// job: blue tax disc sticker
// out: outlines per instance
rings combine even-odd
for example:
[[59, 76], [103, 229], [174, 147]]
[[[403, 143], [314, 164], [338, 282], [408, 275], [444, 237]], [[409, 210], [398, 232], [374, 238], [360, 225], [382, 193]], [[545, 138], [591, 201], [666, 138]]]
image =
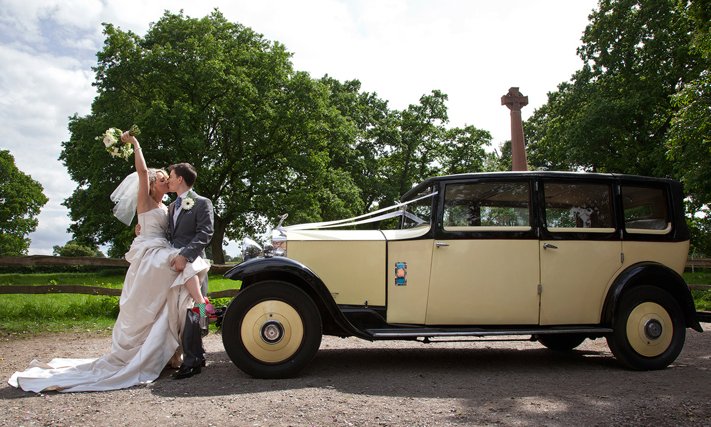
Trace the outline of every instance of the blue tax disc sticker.
[[407, 262], [395, 262], [395, 286], [407, 286]]

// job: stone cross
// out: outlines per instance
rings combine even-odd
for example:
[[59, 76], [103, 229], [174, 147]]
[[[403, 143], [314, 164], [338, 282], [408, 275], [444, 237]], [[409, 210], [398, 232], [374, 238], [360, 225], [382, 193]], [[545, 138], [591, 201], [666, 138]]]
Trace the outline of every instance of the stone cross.
[[507, 94], [503, 95], [501, 99], [501, 104], [506, 106], [510, 109], [511, 125], [511, 139], [512, 161], [512, 171], [524, 171], [528, 170], [524, 141], [521, 113], [521, 108], [528, 104], [528, 97], [521, 94], [518, 87], [511, 87]]

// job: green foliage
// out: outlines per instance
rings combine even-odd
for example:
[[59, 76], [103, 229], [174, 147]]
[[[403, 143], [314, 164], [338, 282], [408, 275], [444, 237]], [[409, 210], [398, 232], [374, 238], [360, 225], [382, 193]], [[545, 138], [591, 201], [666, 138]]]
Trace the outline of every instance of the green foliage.
[[43, 193], [43, 188], [41, 184], [22, 172], [16, 167], [14, 158], [8, 150], [0, 150], [0, 188], [0, 256], [15, 256], [26, 255], [31, 241], [26, 236], [35, 230], [38, 224], [36, 217], [48, 200]]
[[73, 241], [69, 241], [63, 246], [57, 246], [59, 245], [53, 247], [53, 255], [59, 256], [70, 257], [84, 256], [91, 257], [104, 257], [104, 254], [95, 246], [83, 245], [77, 242]]
[[691, 212], [687, 216], [687, 222], [691, 235], [691, 240], [690, 255], [697, 257], [711, 257], [711, 211], [708, 207], [704, 207], [699, 210], [703, 216], [696, 216], [697, 209], [693, 207], [690, 207]]
[[485, 151], [485, 147], [490, 145], [492, 138], [490, 132], [478, 129], [473, 126], [467, 126], [463, 128], [454, 128], [450, 129], [445, 132], [445, 138], [441, 160], [442, 165], [441, 174], [456, 174], [500, 170], [498, 166], [491, 169], [492, 165], [497, 161], [498, 157]]
[[245, 26], [227, 21], [218, 10], [206, 17], [197, 19], [167, 12], [151, 26], [144, 38], [105, 24], [105, 43], [95, 68], [97, 93], [90, 115], [69, 119], [70, 140], [64, 143], [61, 158], [78, 187], [66, 202], [73, 222], [70, 229], [78, 243], [91, 247], [110, 242], [109, 257], [122, 257], [133, 238], [133, 231], [113, 219], [108, 195], [132, 168], [132, 164], [111, 158], [94, 138], [108, 128], [136, 122], [141, 128], [142, 150], [150, 166], [165, 166], [178, 161], [190, 161], [199, 171], [195, 191], [213, 200], [215, 207], [215, 232], [210, 252], [215, 263], [224, 263], [222, 244], [225, 237], [235, 239], [259, 232], [279, 214], [289, 212], [289, 224], [349, 217], [395, 201], [416, 182], [439, 173], [481, 170], [489, 159], [482, 148], [492, 139], [488, 133], [472, 127], [445, 130], [447, 96], [436, 89], [402, 112], [390, 110], [376, 94], [361, 92], [358, 80], [340, 82], [327, 76], [317, 80], [293, 68], [289, 54], [281, 43], [269, 41]]
[[585, 64], [582, 69], [574, 74], [570, 82], [560, 83], [557, 91], [549, 94], [548, 103], [534, 113], [525, 126], [529, 143], [529, 158], [535, 167], [558, 169], [631, 173], [655, 176], [671, 176], [674, 169], [666, 157], [666, 140], [675, 108], [669, 101], [683, 83], [692, 81], [708, 68], [708, 62], [690, 48], [693, 25], [685, 9], [675, 0], [602, 0], [590, 19], [578, 51]]
[[[118, 314], [119, 306], [119, 297], [100, 296], [77, 294], [58, 294], [0, 294], [0, 334], [16, 333], [31, 334], [50, 332], [64, 332], [75, 330], [83, 332], [90, 331], [110, 331]], [[59, 285], [68, 284], [118, 288], [122, 287], [126, 270], [109, 269], [104, 271], [88, 273], [67, 273], [61, 272], [26, 274], [0, 274], [0, 285]], [[242, 282], [226, 279], [220, 275], [211, 275], [209, 279], [210, 292], [228, 289], [238, 289]], [[226, 306], [232, 298], [216, 298], [211, 301], [216, 307]]]
[[[549, 102], [534, 112], [525, 125], [529, 159], [534, 168], [610, 172], [672, 177], [682, 181], [688, 194], [687, 207], [691, 216], [711, 203], [711, 117], [711, 41], [708, 18], [711, 14], [707, 1], [645, 0], [601, 0], [596, 11], [592, 13], [578, 52], [585, 65], [547, 97]], [[692, 233], [692, 250], [709, 251], [708, 221], [694, 217], [690, 222]]]
[[672, 103], [677, 110], [673, 118], [668, 142], [669, 156], [677, 166], [676, 174], [684, 181], [686, 189], [691, 196], [692, 209], [711, 202], [711, 177], [708, 172], [711, 168], [711, 108], [711, 53], [711, 32], [709, 28], [711, 20], [711, 9], [708, 2], [695, 1], [690, 5], [689, 12], [696, 27], [691, 46], [692, 51], [697, 52], [706, 62], [706, 69], [695, 79], [683, 85], [681, 90], [672, 97]]
[[694, 300], [696, 309], [698, 311], [711, 311], [711, 290], [692, 290], [692, 296]]
[[[697, 311], [711, 311], [711, 289], [692, 289], [691, 291]], [[711, 285], [711, 270], [703, 269], [692, 272], [686, 272], [682, 275], [688, 284], [700, 284]]]
[[54, 266], [55, 271], [46, 273], [12, 273], [0, 274], [0, 285], [47, 285], [49, 284], [62, 285], [66, 284], [96, 286], [115, 288], [119, 288], [123, 285], [126, 269], [113, 269], [94, 272], [61, 272]]
[[[397, 131], [396, 113], [387, 108], [387, 102], [370, 93], [360, 92], [361, 84], [358, 80], [347, 81], [342, 83], [325, 75], [319, 82], [328, 88], [330, 105], [338, 111], [339, 115], [331, 116], [341, 122], [337, 127], [345, 131], [331, 134], [329, 146], [331, 169], [340, 171], [342, 180], [350, 179], [356, 188], [350, 187], [357, 197], [352, 208], [358, 214], [366, 212], [392, 198], [387, 196], [390, 191], [388, 187], [389, 182], [385, 180], [382, 171], [386, 164], [388, 151], [396, 139]], [[337, 219], [338, 215], [322, 215], [323, 219]]]
[[195, 19], [167, 12], [143, 38], [110, 25], [105, 26], [106, 41], [96, 68], [96, 83], [99, 93], [92, 106], [92, 113], [85, 117], [73, 117], [70, 122], [71, 139], [65, 143], [61, 157], [79, 187], [66, 202], [73, 222], [71, 229], [77, 239], [98, 243], [111, 242], [110, 256], [118, 256], [125, 252], [132, 238], [132, 230], [111, 219], [111, 207], [107, 196], [132, 167], [130, 162], [112, 161], [94, 138], [107, 127], [136, 122], [141, 126], [143, 151], [149, 165], [164, 166], [179, 161], [190, 161], [200, 173], [194, 189], [215, 202], [215, 233], [212, 246], [213, 259], [223, 263], [222, 243], [225, 236], [233, 237], [262, 228], [264, 220], [286, 211], [296, 220], [320, 219], [321, 215], [349, 214], [360, 205], [357, 191], [348, 175], [329, 168], [329, 139], [345, 140], [336, 109], [329, 108], [327, 88], [306, 74], [293, 71], [289, 54], [281, 44], [270, 42], [246, 27], [226, 21], [222, 14], [216, 11], [207, 17]]
[[408, 191], [413, 185], [437, 173], [435, 162], [441, 154], [441, 142], [445, 129], [444, 125], [448, 119], [445, 103], [447, 96], [439, 91], [433, 91], [431, 95], [422, 95], [419, 105], [411, 105], [400, 114], [400, 138], [395, 144], [395, 150], [389, 161], [389, 175], [398, 185], [396, 189], [397, 195], [401, 195]]
[[[67, 295], [0, 295], [0, 316], [3, 320], [3, 324], [13, 321], [18, 322], [42, 324], [57, 322], [70, 324], [76, 321], [103, 318], [114, 320], [118, 314], [118, 297], [105, 296]], [[37, 326], [43, 330], [46, 329], [42, 326]], [[0, 330], [5, 329], [1, 325]]]

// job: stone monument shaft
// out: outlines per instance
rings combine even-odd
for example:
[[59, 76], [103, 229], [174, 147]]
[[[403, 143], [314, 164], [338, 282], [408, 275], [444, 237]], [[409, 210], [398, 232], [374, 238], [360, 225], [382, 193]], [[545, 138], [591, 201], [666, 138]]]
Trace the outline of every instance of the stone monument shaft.
[[501, 100], [501, 104], [506, 106], [510, 109], [511, 129], [512, 171], [526, 171], [528, 168], [524, 140], [523, 128], [521, 114], [521, 108], [528, 104], [528, 97], [521, 94], [518, 87], [511, 87], [506, 95], [502, 96]]

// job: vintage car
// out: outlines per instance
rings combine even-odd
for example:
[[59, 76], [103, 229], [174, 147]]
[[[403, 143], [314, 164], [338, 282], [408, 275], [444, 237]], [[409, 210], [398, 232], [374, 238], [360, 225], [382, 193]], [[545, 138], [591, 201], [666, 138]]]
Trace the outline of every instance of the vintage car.
[[[397, 205], [349, 220], [278, 227], [263, 255], [242, 262], [224, 275], [242, 281], [241, 290], [226, 309], [222, 323], [224, 348], [233, 362], [246, 373], [260, 379], [295, 376], [316, 355], [323, 334], [344, 337], [353, 336], [368, 340], [418, 340], [427, 343], [445, 339], [493, 337], [518, 339], [526, 335], [552, 350], [569, 351], [588, 339], [605, 337], [615, 358], [625, 367], [637, 370], [663, 369], [675, 360], [684, 345], [686, 327], [702, 332], [688, 287], [682, 277], [689, 246], [689, 234], [684, 217], [682, 185], [674, 180], [625, 175], [557, 172], [503, 172], [453, 175], [431, 178], [411, 189]], [[379, 224], [397, 222], [395, 229], [362, 229], [365, 223]]]

